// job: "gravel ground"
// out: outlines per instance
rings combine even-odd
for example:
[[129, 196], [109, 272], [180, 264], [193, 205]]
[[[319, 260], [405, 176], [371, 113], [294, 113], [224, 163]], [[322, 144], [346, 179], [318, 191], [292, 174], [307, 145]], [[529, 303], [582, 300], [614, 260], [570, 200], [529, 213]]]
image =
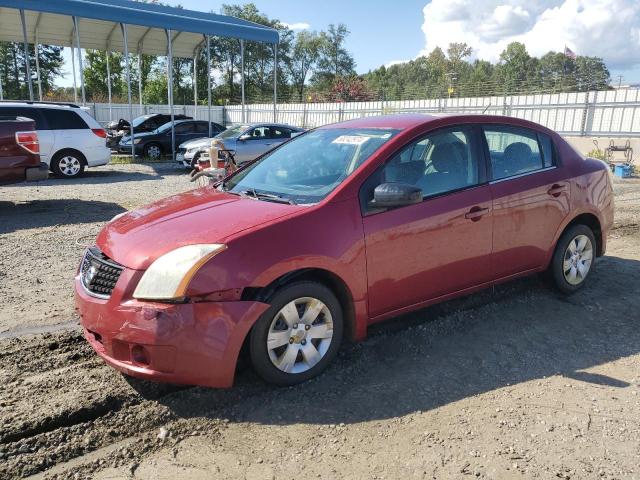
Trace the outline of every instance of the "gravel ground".
[[366, 342], [345, 345], [333, 366], [320, 378], [293, 388], [279, 389], [265, 385], [242, 364], [235, 387], [229, 390], [152, 386], [128, 380], [102, 363], [80, 336], [72, 303], [71, 283], [82, 249], [75, 240], [89, 241], [107, 219], [124, 210], [191, 187], [185, 174], [168, 164], [103, 167], [76, 181], [49, 180], [37, 186], [19, 185], [0, 189], [0, 392], [0, 477], [128, 479], [221, 478], [484, 478], [640, 478], [640, 179], [616, 181], [617, 218], [607, 255], [599, 261], [590, 285], [569, 299], [552, 292], [536, 278], [524, 279], [422, 311], [376, 327]]

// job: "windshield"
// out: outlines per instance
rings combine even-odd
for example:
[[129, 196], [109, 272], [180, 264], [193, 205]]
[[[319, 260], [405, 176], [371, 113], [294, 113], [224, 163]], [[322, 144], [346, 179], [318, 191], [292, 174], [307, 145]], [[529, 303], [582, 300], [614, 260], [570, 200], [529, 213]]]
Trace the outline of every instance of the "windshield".
[[237, 137], [249, 127], [248, 125], [237, 125], [239, 126], [232, 127], [218, 134], [215, 138], [224, 139], [232, 137]]
[[320, 129], [298, 136], [238, 173], [227, 180], [224, 187], [229, 191], [235, 193], [265, 194], [274, 195], [299, 204], [317, 203], [323, 199], [384, 144], [396, 134], [397, 130], [387, 129], [359, 128], [336, 128], [332, 129]]
[[133, 124], [134, 128], [141, 125], [144, 122], [148, 119], [152, 117], [152, 115], [145, 115], [136, 118], [133, 120]]
[[[156, 133], [162, 133], [166, 131], [171, 130], [172, 123], [170, 121], [162, 125], [155, 130]], [[175, 127], [176, 127], [182, 122], [175, 121], [174, 122]]]

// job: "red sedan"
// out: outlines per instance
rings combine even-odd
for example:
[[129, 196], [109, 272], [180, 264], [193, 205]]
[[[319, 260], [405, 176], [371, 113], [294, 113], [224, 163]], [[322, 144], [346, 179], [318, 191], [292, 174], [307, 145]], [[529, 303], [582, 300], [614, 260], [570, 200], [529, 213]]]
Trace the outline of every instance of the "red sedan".
[[582, 287], [592, 271], [596, 257], [605, 253], [607, 233], [613, 223], [613, 197], [608, 169], [602, 161], [584, 158], [556, 133], [531, 122], [506, 117], [473, 115], [399, 115], [365, 118], [319, 128], [291, 140], [216, 185], [170, 197], [112, 220], [100, 233], [95, 247], [87, 249], [75, 279], [76, 303], [87, 340], [107, 363], [127, 374], [152, 380], [220, 387], [231, 387], [241, 346], [247, 346], [254, 368], [265, 380], [280, 385], [292, 385], [318, 375], [334, 359], [344, 337], [363, 340], [370, 324], [521, 276], [543, 271], [560, 292], [571, 293]]

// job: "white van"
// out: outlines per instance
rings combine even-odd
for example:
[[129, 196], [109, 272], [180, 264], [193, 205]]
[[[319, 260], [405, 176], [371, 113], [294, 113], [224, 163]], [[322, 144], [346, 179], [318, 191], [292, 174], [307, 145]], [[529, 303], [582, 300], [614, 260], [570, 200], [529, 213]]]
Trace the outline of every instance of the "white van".
[[19, 116], [34, 119], [40, 144], [40, 151], [41, 161], [47, 164], [52, 172], [61, 177], [72, 178], [81, 175], [86, 167], [92, 167], [109, 164], [111, 156], [110, 150], [106, 145], [106, 132], [92, 116], [80, 107], [70, 104], [52, 104], [36, 102], [0, 102], [0, 116]]

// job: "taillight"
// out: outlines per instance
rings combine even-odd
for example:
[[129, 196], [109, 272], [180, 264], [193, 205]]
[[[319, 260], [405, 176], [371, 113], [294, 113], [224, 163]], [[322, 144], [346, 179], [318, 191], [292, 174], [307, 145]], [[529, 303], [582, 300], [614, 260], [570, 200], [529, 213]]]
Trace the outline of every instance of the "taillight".
[[91, 129], [94, 134], [99, 137], [104, 138], [106, 139], [107, 135], [105, 130], [100, 128], [101, 129]]
[[217, 168], [225, 168], [226, 160], [218, 160], [217, 163]]
[[15, 135], [16, 139], [16, 143], [29, 152], [35, 154], [39, 154], [39, 143], [37, 133], [34, 131], [30, 131], [28, 132], [16, 132]]

